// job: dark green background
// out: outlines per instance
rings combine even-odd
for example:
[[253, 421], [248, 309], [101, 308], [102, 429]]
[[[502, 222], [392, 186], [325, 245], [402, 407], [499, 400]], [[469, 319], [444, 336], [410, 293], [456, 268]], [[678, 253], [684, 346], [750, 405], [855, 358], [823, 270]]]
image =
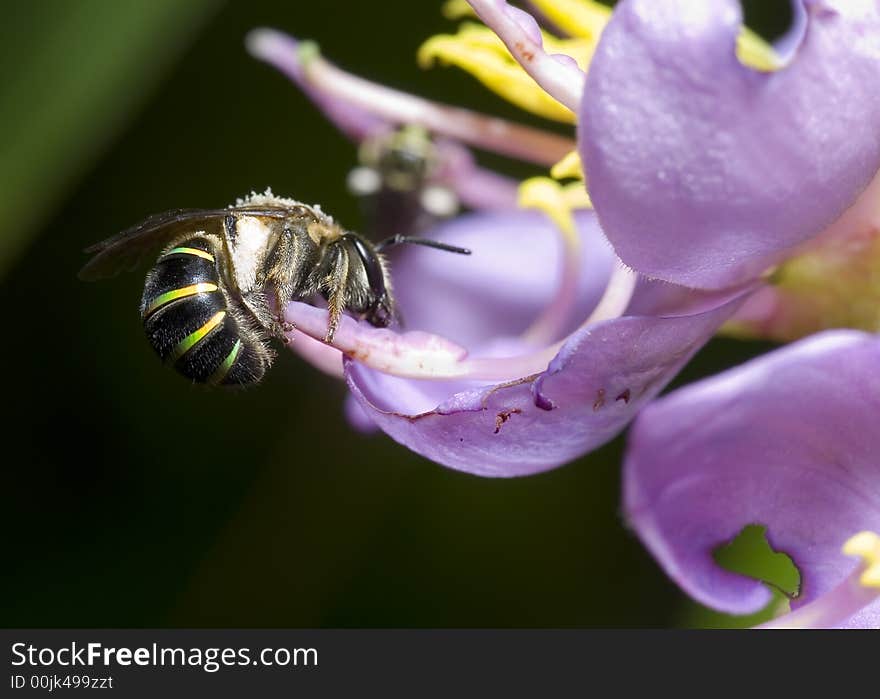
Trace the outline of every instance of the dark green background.
[[[438, 69], [424, 74], [414, 65], [415, 48], [430, 34], [453, 29], [434, 2], [327, 0], [311, 2], [284, 0], [172, 3], [161, 22], [144, 26], [144, 50], [123, 63], [122, 22], [149, 2], [38, 0], [31, 4], [2, 1], [0, 129], [3, 133], [5, 273], [0, 277], [3, 463], [0, 514], [0, 618], [4, 626], [654, 626], [720, 622], [697, 611], [665, 577], [620, 520], [618, 500], [622, 439], [565, 468], [520, 480], [487, 480], [452, 472], [418, 457], [382, 435], [366, 437], [351, 431], [341, 416], [343, 387], [284, 352], [262, 386], [245, 392], [210, 391], [192, 387], [160, 365], [144, 338], [137, 312], [143, 278], [141, 272], [91, 286], [76, 281], [84, 248], [150, 213], [176, 207], [220, 206], [263, 187], [322, 206], [352, 228], [359, 224], [357, 205], [343, 188], [355, 151], [284, 78], [245, 54], [242, 38], [250, 28], [267, 24], [319, 42], [328, 57], [355, 72], [430, 97], [524, 119], [460, 72]], [[727, 341], [712, 343], [681, 379], [694, 379], [764, 348]], [[748, 2], [752, 24], [772, 33], [784, 22], [784, 3]], [[109, 94], [83, 92], [76, 81], [116, 67], [122, 79], [97, 81]], [[90, 7], [89, 21], [75, 27], [64, 15], [79, 5]], [[50, 99], [69, 90], [56, 109]]]

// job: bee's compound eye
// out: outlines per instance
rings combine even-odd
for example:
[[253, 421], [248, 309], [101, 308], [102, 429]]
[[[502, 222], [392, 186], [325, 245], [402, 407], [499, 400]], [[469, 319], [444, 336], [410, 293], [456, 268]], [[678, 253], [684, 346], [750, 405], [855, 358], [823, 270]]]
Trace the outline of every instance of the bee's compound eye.
[[386, 295], [386, 289], [384, 273], [379, 257], [364, 241], [357, 237], [352, 236], [351, 241], [363, 265], [370, 288], [377, 298], [380, 299]]

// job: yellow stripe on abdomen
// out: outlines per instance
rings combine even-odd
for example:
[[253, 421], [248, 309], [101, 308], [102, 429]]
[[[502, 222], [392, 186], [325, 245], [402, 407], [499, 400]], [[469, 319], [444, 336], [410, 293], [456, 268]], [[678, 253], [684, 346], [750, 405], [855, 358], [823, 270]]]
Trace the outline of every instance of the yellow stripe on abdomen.
[[177, 247], [168, 251], [163, 257], [173, 254], [187, 254], [197, 256], [212, 262], [216, 261], [215, 260], [214, 256], [208, 252], [197, 248], [185, 247]]
[[218, 285], [211, 283], [198, 283], [193, 285], [173, 290], [162, 294], [157, 297], [144, 312], [144, 319], [153, 313], [173, 301], [202, 293], [214, 292], [218, 290]]

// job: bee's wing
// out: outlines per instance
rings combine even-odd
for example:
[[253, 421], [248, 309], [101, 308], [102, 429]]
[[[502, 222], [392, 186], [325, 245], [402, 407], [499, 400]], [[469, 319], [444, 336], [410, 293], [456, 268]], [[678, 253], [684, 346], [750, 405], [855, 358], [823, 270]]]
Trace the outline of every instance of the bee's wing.
[[86, 281], [92, 281], [116, 275], [121, 271], [133, 269], [145, 254], [158, 248], [171, 239], [189, 230], [194, 232], [200, 230], [221, 231], [225, 216], [243, 214], [282, 217], [286, 212], [282, 209], [261, 209], [241, 207], [219, 209], [178, 209], [154, 215], [117, 235], [89, 247], [83, 252], [95, 255], [79, 272], [79, 278]]

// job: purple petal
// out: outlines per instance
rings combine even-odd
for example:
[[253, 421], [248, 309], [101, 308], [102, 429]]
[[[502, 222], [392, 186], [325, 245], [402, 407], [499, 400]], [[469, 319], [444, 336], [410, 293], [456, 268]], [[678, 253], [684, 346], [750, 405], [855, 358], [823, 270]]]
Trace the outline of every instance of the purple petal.
[[348, 422], [355, 430], [364, 434], [370, 434], [378, 431], [378, 427], [368, 413], [365, 412], [358, 401], [349, 393], [346, 397], [344, 405], [344, 413]]
[[774, 51], [784, 65], [792, 58], [803, 39], [806, 31], [808, 18], [807, 10], [804, 4], [803, 0], [791, 0], [792, 10], [792, 21], [790, 26], [784, 34], [774, 41], [773, 46]]
[[[439, 334], [469, 348], [472, 354], [493, 338], [520, 335], [555, 296], [561, 271], [563, 247], [558, 230], [545, 214], [538, 212], [511, 211], [502, 213], [464, 215], [440, 225], [424, 235], [470, 249], [471, 256], [453, 255], [414, 246], [401, 250], [391, 259], [395, 293], [407, 328]], [[599, 300], [611, 272], [614, 255], [601, 233], [591, 211], [577, 215], [582, 244], [581, 289], [567, 332], [573, 331]]]
[[876, 329], [880, 320], [880, 307], [875, 303], [880, 227], [880, 173], [847, 212], [824, 231], [804, 245], [776, 271], [773, 284], [762, 287], [743, 304], [732, 321], [731, 333], [738, 336], [769, 338], [781, 342], [794, 340], [819, 331], [833, 328]]
[[[333, 343], [334, 353], [329, 359], [334, 359], [342, 354], [368, 363], [377, 370], [392, 372], [402, 376], [435, 377], [461, 376], [466, 374], [467, 368], [462, 366], [462, 361], [468, 355], [467, 350], [438, 335], [416, 331], [400, 333], [387, 328], [378, 328], [343, 314], [340, 320]], [[299, 301], [288, 302], [284, 310], [284, 319], [296, 328], [287, 332], [288, 339], [297, 347], [296, 338], [302, 334], [315, 339], [324, 337], [329, 324], [327, 311]], [[322, 353], [314, 355], [299, 348], [300, 355], [323, 369], [328, 357]]]
[[828, 226], [850, 206], [880, 167], [880, 10], [874, 0], [809, 2], [807, 31], [786, 69], [763, 74], [743, 66], [735, 56], [735, 40], [742, 23], [739, 1], [625, 0], [618, 5], [592, 60], [581, 106], [579, 144], [594, 205], [607, 235], [622, 260], [639, 272], [689, 286], [718, 288], [755, 277], [783, 258], [788, 250]]
[[[770, 594], [761, 582], [720, 569], [712, 558], [713, 549], [733, 539], [747, 524], [765, 525], [771, 547], [790, 556], [801, 572], [801, 595], [791, 605], [796, 608], [828, 592], [851, 573], [855, 562], [841, 553], [842, 543], [861, 530], [880, 530], [880, 471], [877, 466], [880, 438], [876, 423], [880, 408], [880, 344], [874, 336], [852, 331], [836, 331], [817, 335], [707, 380], [675, 392], [646, 408], [632, 430], [624, 475], [624, 507], [631, 524], [668, 574], [690, 595], [708, 606], [732, 613], [751, 613], [766, 605]], [[849, 620], [849, 625], [880, 625], [880, 601]]]
[[504, 0], [467, 0], [479, 17], [504, 43], [513, 57], [520, 65], [540, 86], [543, 90], [573, 111], [577, 109], [583, 89], [584, 75], [575, 62], [559, 61], [545, 52], [540, 28], [534, 18], [526, 12], [510, 5]]
[[[504, 384], [472, 388], [452, 383], [404, 380], [377, 372], [347, 360], [346, 376], [352, 392], [379, 427], [397, 441], [429, 459], [458, 470], [484, 476], [505, 477], [528, 475], [559, 466], [606, 442], [620, 432], [646, 402], [653, 398], [737, 305], [733, 302], [704, 314], [674, 318], [634, 317], [606, 321], [574, 334], [543, 373]], [[420, 412], [412, 409], [420, 404], [437, 406]]]
[[[518, 476], [544, 471], [569, 461], [614, 437], [669, 380], [737, 306], [740, 297], [707, 299], [667, 284], [646, 283], [635, 293], [634, 308], [666, 307], [663, 314], [621, 318], [593, 325], [572, 334], [545, 371], [503, 384], [469, 381], [431, 381], [397, 378], [347, 360], [346, 377], [353, 394], [379, 427], [412, 450], [452, 468], [484, 476]], [[478, 215], [447, 224], [433, 237], [474, 248], [471, 258], [444, 256], [430, 250], [411, 250], [396, 266], [396, 290], [409, 327], [447, 336], [483, 357], [513, 357], [533, 349], [517, 337], [553, 295], [558, 258], [556, 236], [540, 214]], [[595, 217], [587, 212], [578, 219], [584, 243], [585, 287], [575, 323], [585, 318], [606, 283], [611, 255], [601, 244]], [[686, 309], [684, 301], [697, 304]]]
[[338, 378], [342, 378], [343, 374], [342, 353], [337, 349], [309, 336], [298, 330], [293, 330], [288, 333], [288, 346], [305, 360], [326, 374]]

